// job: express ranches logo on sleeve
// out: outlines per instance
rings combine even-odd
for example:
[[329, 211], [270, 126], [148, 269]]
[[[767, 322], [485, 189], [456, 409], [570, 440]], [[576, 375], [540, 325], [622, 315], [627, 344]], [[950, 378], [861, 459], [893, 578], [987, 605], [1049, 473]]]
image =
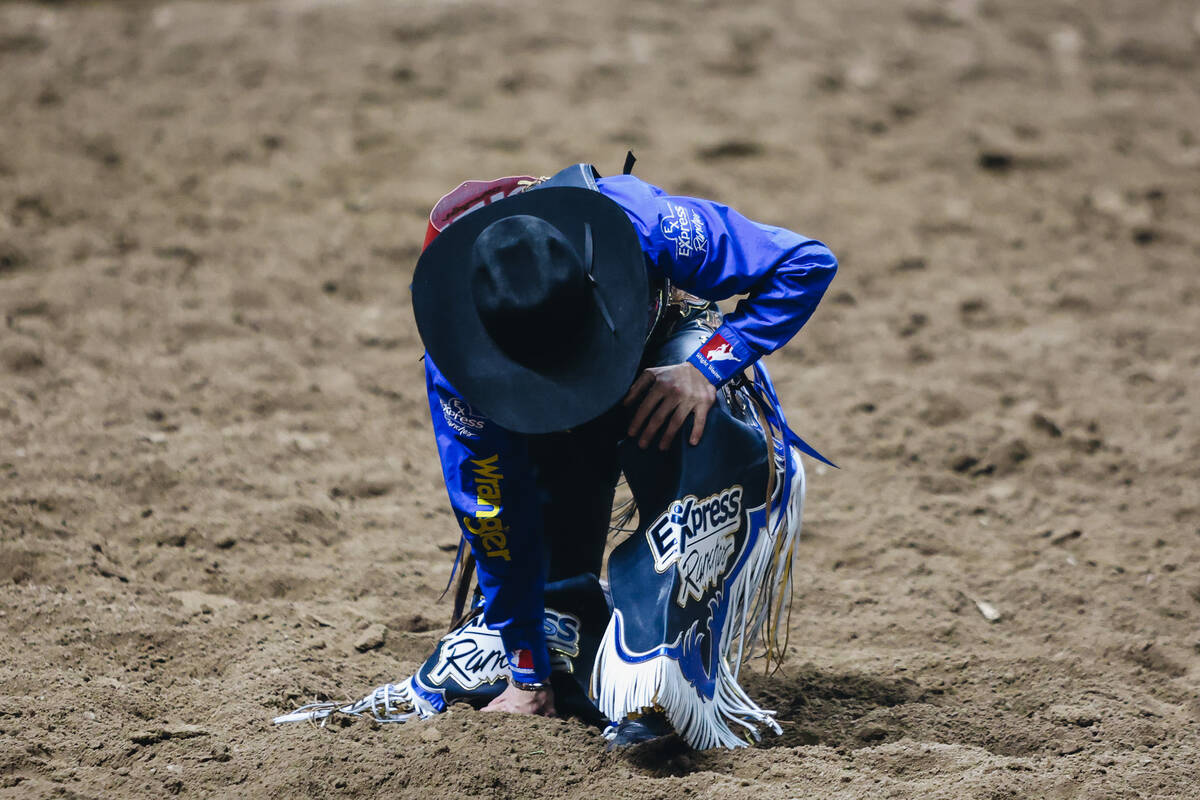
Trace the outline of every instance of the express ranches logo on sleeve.
[[440, 404], [444, 419], [451, 429], [465, 438], [475, 439], [479, 437], [479, 433], [486, 427], [486, 420], [477, 414], [469, 404], [457, 397], [452, 397], [448, 399], [439, 399]]
[[698, 254], [702, 260], [707, 251], [708, 237], [704, 222], [696, 212], [682, 205], [667, 202], [665, 212], [662, 216], [660, 228], [664, 236], [675, 244], [676, 259], [682, 261]]
[[691, 600], [699, 600], [709, 588], [716, 586], [723, 576], [726, 566], [736, 547], [734, 535], [742, 522], [743, 486], [735, 485], [703, 499], [690, 495], [676, 501], [646, 529], [645, 534], [653, 555], [656, 572], [664, 573], [673, 565], [677, 568], [680, 579], [680, 588], [676, 603], [683, 608]]

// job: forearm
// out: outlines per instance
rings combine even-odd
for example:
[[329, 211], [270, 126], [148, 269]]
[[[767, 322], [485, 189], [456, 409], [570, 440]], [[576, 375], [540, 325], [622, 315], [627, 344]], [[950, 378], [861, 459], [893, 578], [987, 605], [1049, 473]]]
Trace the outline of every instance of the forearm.
[[748, 293], [712, 336], [698, 348], [688, 360], [715, 385], [720, 385], [753, 364], [757, 359], [783, 346], [799, 331], [812, 315], [836, 273], [837, 262], [827, 248], [816, 242], [807, 242], [772, 268]]
[[[427, 382], [435, 432], [447, 490], [455, 518], [475, 557], [478, 583], [484, 598], [484, 622], [501, 635], [514, 674], [531, 681], [546, 679], [550, 671], [543, 627], [543, 595], [544, 573], [541, 538], [541, 521], [524, 439], [514, 435], [477, 413], [459, 397], [427, 358]], [[519, 652], [529, 652], [523, 660]]]
[[747, 295], [713, 338], [699, 347], [689, 361], [717, 387], [764, 355], [781, 347], [796, 334], [812, 314], [837, 270], [837, 260], [824, 244], [787, 229], [752, 221], [725, 205], [697, 198], [670, 195], [629, 175], [601, 180], [601, 189], [624, 208], [637, 232], [650, 265], [675, 285], [704, 299], [716, 301], [739, 295]]

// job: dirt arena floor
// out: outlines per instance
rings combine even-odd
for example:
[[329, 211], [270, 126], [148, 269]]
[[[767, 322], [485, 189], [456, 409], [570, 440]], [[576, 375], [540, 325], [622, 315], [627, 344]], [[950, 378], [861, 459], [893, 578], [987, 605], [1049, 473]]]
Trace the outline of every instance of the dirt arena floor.
[[[1200, 790], [1200, 281], [1200, 9], [1194, 2], [1017, 0], [542, 2], [531, 0], [262, 0], [258, 2], [0, 2], [0, 719], [0, 797], [794, 798], [1194, 798]], [[454, 712], [420, 725], [271, 728], [269, 718], [316, 697], [352, 697], [409, 674], [431, 649], [450, 613], [439, 597], [458, 536], [440, 482], [407, 286], [432, 202], [463, 179], [550, 171], [582, 159], [615, 173], [632, 147], [641, 177], [680, 193], [707, 196], [829, 242], [843, 266], [822, 307], [793, 344], [770, 359], [795, 428], [844, 467], [811, 471], [789, 657], [782, 673], [750, 678], [751, 693], [778, 712], [785, 735], [743, 752], [605, 752], [598, 733], [573, 722]], [[374, 626], [385, 627], [381, 646], [357, 650]]]

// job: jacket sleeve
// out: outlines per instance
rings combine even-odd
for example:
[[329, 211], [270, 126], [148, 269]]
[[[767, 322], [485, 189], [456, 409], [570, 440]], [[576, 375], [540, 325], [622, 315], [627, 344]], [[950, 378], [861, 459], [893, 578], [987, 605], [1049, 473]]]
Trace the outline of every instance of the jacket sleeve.
[[601, 181], [601, 191], [624, 207], [638, 233], [650, 267], [669, 279], [674, 285], [705, 299], [717, 301], [741, 294], [747, 295], [711, 337], [688, 359], [717, 386], [790, 340], [811, 316], [835, 274], [838, 263], [825, 244], [785, 229], [751, 221], [727, 206], [697, 198], [667, 195], [660, 189], [630, 176], [615, 176]]
[[477, 580], [484, 599], [484, 623], [500, 635], [513, 677], [525, 683], [548, 680], [550, 665], [543, 626], [544, 614], [543, 590], [545, 578], [542, 550], [541, 516], [524, 439], [482, 416], [461, 398], [427, 355], [426, 377], [433, 424], [445, 482], [453, 511], [475, 558]]

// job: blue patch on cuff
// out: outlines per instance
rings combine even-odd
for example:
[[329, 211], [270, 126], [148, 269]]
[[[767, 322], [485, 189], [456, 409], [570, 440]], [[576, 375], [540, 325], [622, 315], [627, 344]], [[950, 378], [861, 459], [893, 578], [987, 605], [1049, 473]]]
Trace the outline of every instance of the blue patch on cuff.
[[688, 358], [688, 362], [694, 365], [716, 386], [720, 386], [746, 367], [754, 354], [732, 332], [727, 326], [723, 325]]

